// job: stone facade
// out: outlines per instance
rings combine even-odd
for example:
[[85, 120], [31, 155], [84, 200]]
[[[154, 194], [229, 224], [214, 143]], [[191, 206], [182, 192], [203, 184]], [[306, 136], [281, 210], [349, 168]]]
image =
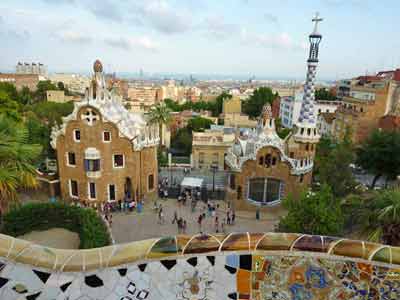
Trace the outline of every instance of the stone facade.
[[204, 169], [209, 170], [212, 166], [216, 166], [220, 170], [224, 170], [224, 159], [227, 152], [228, 148], [232, 146], [235, 138], [233, 131], [228, 132], [224, 132], [223, 128], [219, 129], [210, 129], [203, 132], [193, 132], [192, 153], [193, 167], [197, 169]]
[[400, 86], [398, 82], [393, 80], [387, 80], [383, 79], [369, 82], [360, 82], [352, 86], [348, 96], [343, 97], [343, 103], [337, 111], [335, 118], [335, 125], [333, 129], [334, 136], [339, 139], [343, 138], [348, 128], [350, 130], [353, 143], [358, 144], [365, 140], [373, 130], [379, 127], [379, 120], [386, 115], [391, 113], [395, 113], [400, 102]]
[[84, 202], [90, 205], [121, 200], [126, 198], [137, 201], [154, 197], [156, 193], [158, 176], [157, 157], [156, 148], [159, 140], [158, 133], [158, 126], [154, 125], [148, 126], [142, 115], [128, 112], [122, 105], [120, 99], [116, 99], [117, 96], [107, 90], [103, 84], [101, 72], [95, 72], [94, 80], [84, 100], [76, 103], [73, 113], [64, 120], [62, 127], [53, 129], [52, 138], [52, 145], [57, 151], [58, 168], [62, 198]]
[[12, 84], [16, 87], [17, 90], [21, 90], [24, 86], [28, 88], [32, 91], [34, 91], [37, 89], [37, 85], [39, 81], [39, 75], [35, 74], [0, 74], [0, 82], [8, 82]]

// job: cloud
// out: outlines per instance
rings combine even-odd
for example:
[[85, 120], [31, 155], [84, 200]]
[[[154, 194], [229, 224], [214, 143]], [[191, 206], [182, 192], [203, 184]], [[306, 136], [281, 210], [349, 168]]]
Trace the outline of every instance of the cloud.
[[57, 34], [57, 37], [61, 40], [65, 42], [80, 44], [90, 44], [93, 40], [91, 36], [80, 32], [69, 30], [65, 31], [63, 31]]
[[269, 23], [278, 24], [279, 22], [278, 17], [269, 13], [265, 13], [264, 16], [264, 17]]
[[159, 45], [147, 37], [130, 38], [122, 37], [117, 38], [111, 37], [112, 38], [108, 38], [104, 39], [104, 42], [109, 46], [115, 48], [117, 48], [128, 51], [136, 48], [138, 49], [142, 49], [152, 51], [154, 52], [159, 50]]
[[287, 50], [304, 50], [308, 46], [304, 43], [299, 43], [295, 42], [289, 34], [284, 32], [278, 34], [272, 35], [261, 34], [248, 32], [246, 29], [242, 29], [240, 36], [243, 43], [274, 49]]
[[137, 7], [138, 15], [143, 21], [143, 23], [148, 24], [158, 31], [162, 33], [169, 34], [181, 33], [187, 31], [192, 25], [189, 11], [188, 13], [180, 12], [176, 9], [169, 6], [167, 2], [163, 0], [151, 0], [153, 1], [148, 1], [142, 6]]
[[213, 37], [219, 39], [224, 39], [234, 35], [234, 33], [239, 31], [240, 27], [236, 24], [230, 23], [225, 22], [224, 18], [220, 16], [211, 16], [213, 17], [208, 17], [206, 18], [201, 26], [202, 28], [203, 26], [207, 33], [208, 34]]
[[112, 2], [108, 0], [100, 0], [102, 1], [88, 2], [86, 6], [93, 15], [101, 19], [104, 19], [112, 21], [121, 22], [123, 19], [123, 15], [119, 8], [117, 4]]

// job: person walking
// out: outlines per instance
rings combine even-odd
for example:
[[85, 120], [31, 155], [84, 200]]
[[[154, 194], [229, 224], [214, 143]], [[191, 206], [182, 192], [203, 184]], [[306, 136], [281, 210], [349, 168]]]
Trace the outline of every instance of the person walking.
[[199, 233], [200, 232], [202, 232], [202, 225], [203, 215], [200, 214], [198, 218]]
[[178, 214], [176, 210], [174, 212], [174, 216], [172, 221], [172, 225], [173, 224], [178, 221]]
[[162, 205], [160, 205], [158, 213], [158, 223], [161, 224], [163, 223], [163, 210]]
[[183, 229], [183, 233], [186, 234], [187, 227], [187, 223], [186, 220], [183, 220], [183, 224], [182, 229]]
[[235, 211], [232, 212], [232, 217], [231, 222], [232, 220], [232, 225], [234, 225], [235, 221]]

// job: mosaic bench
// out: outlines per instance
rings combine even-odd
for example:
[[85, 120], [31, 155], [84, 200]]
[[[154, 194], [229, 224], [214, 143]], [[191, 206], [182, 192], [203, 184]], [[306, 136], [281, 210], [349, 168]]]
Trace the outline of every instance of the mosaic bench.
[[259, 300], [278, 299], [282, 300], [343, 299], [400, 299], [400, 248], [365, 242], [330, 237], [277, 233], [234, 233], [227, 235], [204, 235], [165, 237], [87, 250], [60, 250], [41, 246], [0, 234], [0, 299], [9, 300], [25, 299], [30, 300], [50, 299], [63, 300], [141, 300], [148, 299], [161, 300], [170, 299], [197, 300], [252, 299]]

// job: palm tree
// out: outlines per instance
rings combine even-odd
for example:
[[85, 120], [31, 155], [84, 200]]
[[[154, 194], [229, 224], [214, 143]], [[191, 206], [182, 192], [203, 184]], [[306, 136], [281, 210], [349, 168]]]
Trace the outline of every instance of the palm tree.
[[162, 126], [164, 125], [168, 125], [171, 121], [171, 111], [162, 101], [161, 103], [154, 105], [150, 110], [148, 116], [149, 114], [149, 123], [152, 124], [159, 124], [160, 148], [159, 146], [160, 150], [162, 146]]
[[2, 115], [0, 115], [0, 206], [3, 210], [9, 208], [10, 203], [17, 203], [18, 199], [17, 190], [20, 188], [33, 188], [37, 186], [36, 173], [35, 168], [32, 163], [40, 154], [42, 149], [40, 145], [32, 144], [28, 144], [28, 132], [25, 127]]
[[356, 196], [349, 201], [346, 201], [348, 205], [350, 201], [354, 211], [353, 217], [355, 217], [363, 233], [367, 234], [369, 240], [373, 242], [377, 242], [396, 246], [400, 246], [400, 189], [390, 189], [382, 191], [375, 192], [369, 197], [363, 198]]

